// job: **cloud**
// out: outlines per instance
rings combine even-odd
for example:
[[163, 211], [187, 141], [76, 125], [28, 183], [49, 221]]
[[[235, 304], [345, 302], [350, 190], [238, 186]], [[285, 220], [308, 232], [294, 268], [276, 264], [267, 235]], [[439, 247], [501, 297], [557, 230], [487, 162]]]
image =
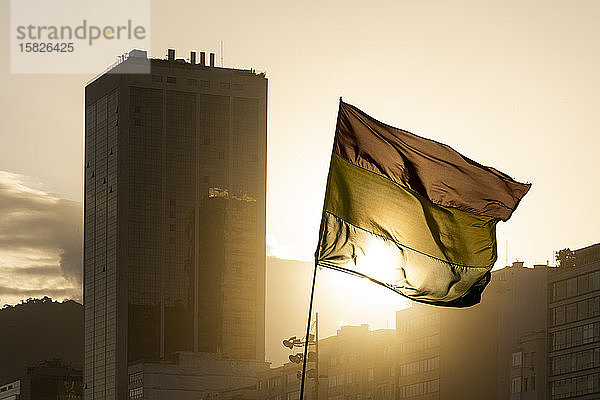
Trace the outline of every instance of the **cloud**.
[[20, 298], [35, 297], [43, 295], [52, 295], [77, 299], [81, 299], [82, 273], [82, 207], [80, 203], [64, 199], [50, 193], [30, 187], [27, 177], [0, 170], [0, 248], [0, 303], [17, 302]]
[[267, 256], [271, 257], [275, 257], [281, 259], [289, 260], [306, 261], [311, 261], [313, 257], [306, 257], [305, 253], [304, 255], [294, 247], [286, 246], [280, 244], [275, 236], [271, 234], [267, 234], [266, 239], [266, 247]]

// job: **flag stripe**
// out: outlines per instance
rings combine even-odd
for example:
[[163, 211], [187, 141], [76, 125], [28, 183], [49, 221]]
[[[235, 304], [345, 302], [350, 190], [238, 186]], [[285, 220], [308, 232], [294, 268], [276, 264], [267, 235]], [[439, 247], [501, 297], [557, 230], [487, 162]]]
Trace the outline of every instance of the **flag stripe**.
[[[324, 212], [322, 222], [320, 239], [316, 257], [318, 264], [325, 267], [361, 276], [414, 300], [426, 303], [458, 307], [472, 306], [480, 301], [481, 293], [489, 281], [491, 267], [479, 268], [457, 266], [428, 256], [357, 227], [328, 212]], [[375, 257], [375, 264], [364, 261], [376, 251], [384, 248], [385, 259]]]
[[378, 174], [406, 187], [437, 204], [504, 220], [508, 220], [522, 198], [532, 185], [517, 182], [507, 175], [490, 167], [484, 166], [463, 156], [448, 146], [387, 125], [376, 120], [352, 105], [340, 102], [334, 147], [334, 153], [351, 163]]
[[332, 156], [325, 200], [324, 210], [355, 226], [398, 244], [417, 251], [441, 261], [464, 267], [492, 267], [496, 259], [496, 242], [495, 233], [496, 219], [471, 213], [453, 208], [436, 205], [427, 199], [379, 175], [343, 160], [336, 153]]

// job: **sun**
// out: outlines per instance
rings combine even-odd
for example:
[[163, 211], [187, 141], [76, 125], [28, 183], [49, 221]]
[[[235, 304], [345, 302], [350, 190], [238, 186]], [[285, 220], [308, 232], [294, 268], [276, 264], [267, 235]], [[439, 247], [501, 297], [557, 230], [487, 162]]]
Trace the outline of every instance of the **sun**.
[[404, 251], [394, 244], [393, 242], [380, 239], [375, 239], [370, 242], [356, 258], [356, 267], [357, 271], [384, 283], [395, 284], [404, 280], [404, 275], [403, 268], [405, 264], [405, 258]]

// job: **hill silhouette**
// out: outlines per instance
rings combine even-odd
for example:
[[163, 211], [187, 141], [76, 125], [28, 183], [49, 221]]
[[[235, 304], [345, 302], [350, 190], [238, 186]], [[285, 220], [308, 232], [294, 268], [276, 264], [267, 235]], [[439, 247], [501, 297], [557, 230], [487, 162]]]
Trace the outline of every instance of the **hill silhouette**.
[[0, 310], [0, 385], [22, 378], [26, 366], [33, 366], [44, 360], [60, 359], [76, 368], [81, 369], [83, 365], [83, 305], [71, 300], [62, 302], [56, 302], [46, 296], [42, 299], [30, 299], [14, 306], [6, 306]]

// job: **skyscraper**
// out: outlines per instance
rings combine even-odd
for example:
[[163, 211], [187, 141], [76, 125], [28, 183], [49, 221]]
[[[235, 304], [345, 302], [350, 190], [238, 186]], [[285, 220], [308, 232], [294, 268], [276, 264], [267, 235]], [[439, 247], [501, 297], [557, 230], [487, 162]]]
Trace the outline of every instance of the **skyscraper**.
[[[132, 50], [127, 58], [88, 84], [85, 93], [85, 196], [84, 255], [85, 355], [84, 388], [86, 399], [127, 399], [127, 365], [139, 360], [156, 361], [171, 359], [178, 351], [214, 352], [235, 359], [264, 360], [266, 141], [267, 80], [264, 75], [248, 70], [215, 67], [213, 53], [207, 66], [204, 53], [200, 53], [200, 62], [196, 63], [196, 53], [190, 53], [190, 60], [176, 59], [174, 50], [169, 50], [167, 59], [148, 59], [145, 51]], [[139, 66], [150, 63], [150, 73], [136, 75]]]

